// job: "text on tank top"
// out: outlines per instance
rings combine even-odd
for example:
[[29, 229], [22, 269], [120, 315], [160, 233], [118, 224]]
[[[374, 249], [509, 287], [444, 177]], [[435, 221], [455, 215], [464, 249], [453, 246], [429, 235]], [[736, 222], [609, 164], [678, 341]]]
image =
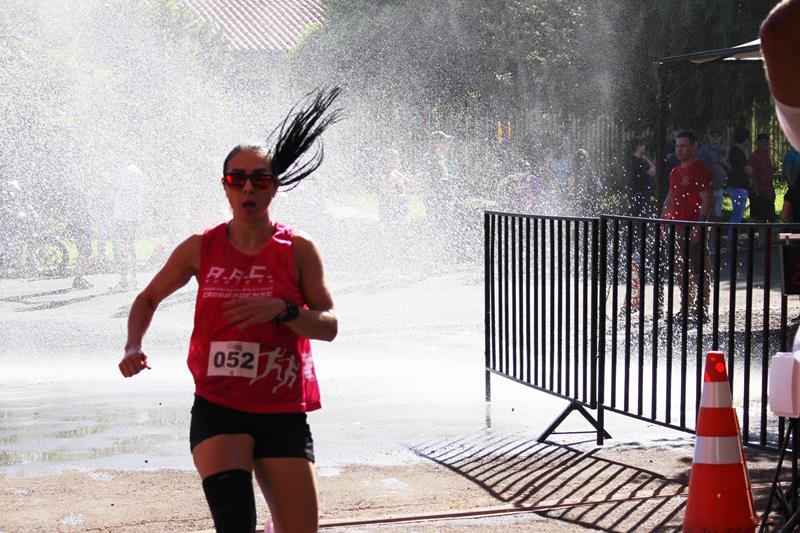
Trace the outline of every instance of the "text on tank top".
[[275, 223], [275, 232], [257, 254], [249, 255], [238, 250], [229, 242], [227, 222], [205, 232], [202, 238], [194, 327], [189, 348], [188, 365], [195, 380], [196, 394], [214, 403], [242, 411], [260, 413], [303, 412], [320, 408], [320, 396], [308, 339], [298, 336], [285, 324], [276, 325], [273, 321], [259, 323], [241, 330], [221, 316], [223, 302], [252, 297], [272, 297], [288, 300], [300, 306], [305, 305], [298, 283], [292, 250], [293, 229], [280, 223]]

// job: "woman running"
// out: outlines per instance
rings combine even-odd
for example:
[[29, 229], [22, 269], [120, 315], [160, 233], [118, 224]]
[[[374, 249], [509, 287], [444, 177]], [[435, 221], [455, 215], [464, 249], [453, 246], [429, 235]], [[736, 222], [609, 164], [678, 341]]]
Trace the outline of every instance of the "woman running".
[[232, 211], [232, 219], [180, 243], [159, 272], [133, 302], [129, 317], [125, 354], [118, 368], [128, 378], [149, 367], [141, 342], [159, 303], [194, 277], [199, 284], [188, 361], [196, 385], [190, 431], [190, 446], [217, 532], [254, 532], [257, 523], [252, 477], [253, 472], [270, 509], [276, 533], [317, 532], [318, 508], [312, 436], [304, 413], [321, 408], [309, 339], [333, 340], [337, 333], [337, 322], [318, 250], [308, 237], [270, 218], [269, 207], [279, 187], [291, 188], [318, 168], [322, 161], [321, 147], [309, 158], [304, 158], [326, 128], [339, 119], [340, 110], [328, 112], [340, 89], [318, 91], [304, 108], [288, 116], [270, 137], [275, 139], [270, 148], [247, 145], [236, 146], [224, 160], [222, 184]]

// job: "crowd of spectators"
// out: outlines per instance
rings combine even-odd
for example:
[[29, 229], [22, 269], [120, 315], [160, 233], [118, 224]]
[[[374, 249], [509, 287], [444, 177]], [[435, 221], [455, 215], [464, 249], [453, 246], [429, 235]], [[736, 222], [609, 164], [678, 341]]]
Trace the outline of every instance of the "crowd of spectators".
[[[735, 129], [728, 151], [724, 148], [721, 129], [716, 127], [709, 128], [706, 142], [702, 145], [693, 133], [682, 127], [676, 126], [671, 139], [667, 142], [666, 183], [668, 189], [673, 190], [676, 185], [674, 171], [682, 164], [675, 148], [677, 139], [684, 133], [690, 133], [692, 157], [697, 160], [707, 172], [702, 184], [703, 190], [708, 192], [708, 210], [704, 212], [703, 220], [743, 222], [749, 205], [750, 209], [749, 221], [772, 222], [777, 220], [775, 209], [775, 180], [776, 171], [771, 152], [769, 134], [759, 133], [756, 137], [755, 149], [750, 152], [751, 142], [750, 132], [744, 128]], [[629, 144], [626, 157], [624, 182], [628, 198], [628, 215], [642, 217], [652, 217], [651, 203], [658, 201], [655, 186], [655, 166], [645, 155], [646, 142], [635, 140]], [[783, 176], [789, 186], [796, 182], [800, 171], [800, 155], [792, 148], [783, 159]], [[731, 200], [730, 219], [723, 212], [725, 195]], [[663, 213], [668, 207], [662, 203], [658, 211]], [[678, 198], [682, 203], [687, 200]]]
[[[652, 139], [633, 139], [628, 142], [615, 167], [596, 165], [586, 147], [570, 150], [551, 138], [528, 143], [519, 141], [512, 147], [502, 145], [479, 154], [471, 146], [464, 150], [467, 141], [440, 131], [431, 132], [428, 147], [415, 157], [390, 147], [381, 158], [387, 167], [378, 173], [379, 219], [394, 224], [406, 216], [404, 204], [412, 194], [420, 197], [432, 222], [448, 223], [454, 217], [463, 217], [465, 202], [481, 208], [495, 208], [505, 211], [564, 216], [594, 216], [601, 213], [619, 214], [643, 218], [658, 218], [665, 210], [664, 195], [672, 186], [671, 174], [681, 165], [675, 149], [677, 137], [687, 128], [677, 125], [667, 143], [666, 176], [658, 178], [656, 164], [648, 152]], [[770, 151], [770, 139], [766, 133], [758, 133], [752, 154], [750, 133], [744, 129], [736, 129], [726, 146], [722, 128], [710, 127], [701, 141], [694, 136], [690, 148], [693, 158], [708, 171], [708, 209], [703, 220], [742, 222], [750, 206], [749, 221], [773, 222], [778, 219], [775, 210], [775, 168]], [[783, 174], [789, 184], [794, 183], [800, 171], [800, 154], [793, 150], [784, 157]]]

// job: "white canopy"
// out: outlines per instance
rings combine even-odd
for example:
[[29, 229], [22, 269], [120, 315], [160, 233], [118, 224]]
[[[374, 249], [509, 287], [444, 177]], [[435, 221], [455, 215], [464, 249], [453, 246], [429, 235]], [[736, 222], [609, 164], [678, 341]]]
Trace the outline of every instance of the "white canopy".
[[704, 51], [662, 58], [658, 63], [695, 63], [697, 64], [718, 61], [761, 60], [760, 39], [755, 40], [736, 46], [728, 48]]

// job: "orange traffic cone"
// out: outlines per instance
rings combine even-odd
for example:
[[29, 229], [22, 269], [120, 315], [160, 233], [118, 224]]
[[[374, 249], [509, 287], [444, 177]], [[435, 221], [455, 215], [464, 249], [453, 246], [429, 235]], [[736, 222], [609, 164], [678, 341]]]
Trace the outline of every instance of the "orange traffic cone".
[[701, 403], [697, 420], [695, 453], [691, 471], [683, 531], [687, 533], [710, 533], [718, 531], [733, 532], [753, 532], [756, 524], [752, 494], [743, 454], [737, 415], [732, 406], [732, 400], [723, 352], [709, 352], [707, 355]]

